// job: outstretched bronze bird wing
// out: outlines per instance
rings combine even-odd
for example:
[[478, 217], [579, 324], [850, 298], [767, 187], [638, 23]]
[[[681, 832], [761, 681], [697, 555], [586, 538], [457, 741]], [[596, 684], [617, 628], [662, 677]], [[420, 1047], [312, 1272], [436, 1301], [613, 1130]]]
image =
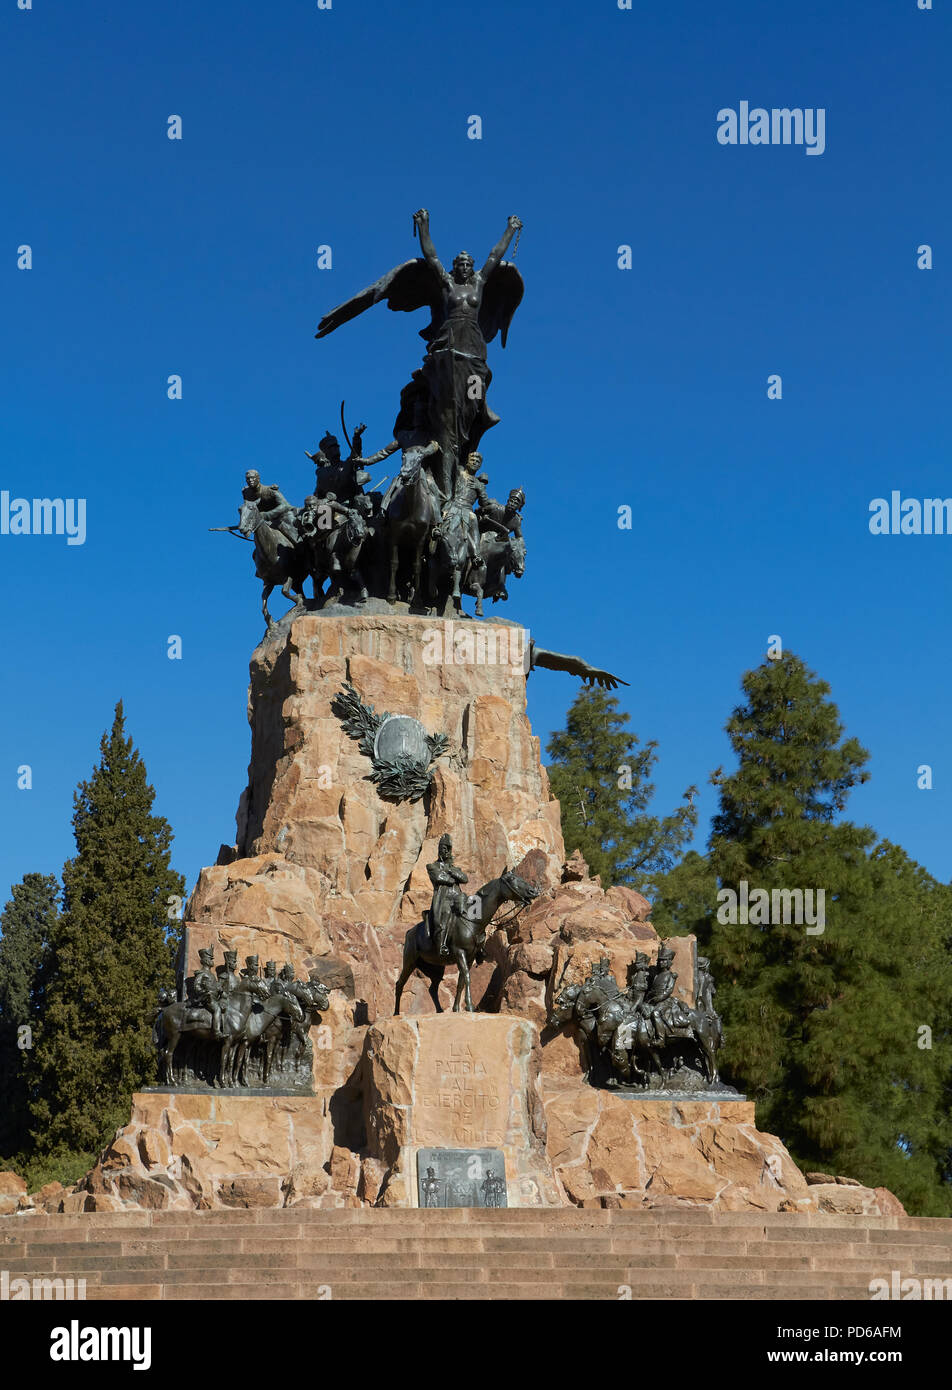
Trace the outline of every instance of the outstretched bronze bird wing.
[[322, 338], [377, 303], [385, 300], [390, 310], [408, 312], [425, 307], [430, 308], [431, 323], [419, 333], [428, 342], [438, 327], [443, 315], [441, 286], [438, 273], [422, 258], [414, 258], [394, 268], [381, 278], [322, 317], [315, 338]]
[[499, 332], [502, 348], [506, 346], [509, 325], [522, 299], [524, 292], [524, 283], [518, 270], [512, 262], [501, 261], [485, 280], [479, 314], [479, 323], [485, 342], [490, 343]]
[[579, 657], [557, 653], [540, 648], [531, 641], [529, 670], [537, 667], [562, 671], [581, 677], [587, 684], [596, 684], [604, 688], [614, 689], [619, 685], [628, 685], [629, 683], [606, 671], [593, 667]]

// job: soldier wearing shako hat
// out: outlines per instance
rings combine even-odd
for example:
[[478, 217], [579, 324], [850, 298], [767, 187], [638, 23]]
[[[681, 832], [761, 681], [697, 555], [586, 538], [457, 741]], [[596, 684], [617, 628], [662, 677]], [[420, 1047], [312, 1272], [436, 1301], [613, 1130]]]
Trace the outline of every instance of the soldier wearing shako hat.
[[238, 954], [233, 950], [225, 950], [224, 955], [224, 964], [215, 968], [219, 983], [219, 996], [222, 1000], [225, 1008], [229, 997], [241, 988], [241, 981], [237, 972]]
[[217, 1038], [223, 1037], [222, 1020], [222, 1009], [219, 1002], [220, 988], [218, 981], [213, 973], [214, 951], [210, 948], [203, 948], [198, 951], [200, 967], [187, 981], [186, 990], [190, 1006], [199, 1009], [206, 1010], [211, 1013], [213, 1035]]
[[511, 534], [522, 539], [522, 521], [521, 510], [525, 504], [525, 493], [520, 487], [511, 490], [504, 505], [492, 498], [481, 500], [477, 515], [480, 531], [492, 531], [507, 537]]
[[692, 1021], [690, 1012], [673, 994], [678, 974], [670, 969], [675, 953], [663, 944], [659, 949], [657, 961], [646, 991], [643, 1008], [645, 1016], [653, 1032], [655, 1043], [662, 1044], [667, 1040], [672, 1030], [685, 1027]]

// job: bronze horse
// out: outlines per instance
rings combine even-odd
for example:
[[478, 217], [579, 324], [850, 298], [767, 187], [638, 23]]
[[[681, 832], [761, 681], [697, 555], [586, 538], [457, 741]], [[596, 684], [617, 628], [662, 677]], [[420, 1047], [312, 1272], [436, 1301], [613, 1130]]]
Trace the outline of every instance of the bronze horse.
[[406, 933], [402, 971], [396, 985], [394, 1014], [399, 1015], [402, 992], [412, 973], [417, 970], [430, 981], [429, 992], [438, 1013], [443, 1011], [439, 998], [439, 987], [447, 968], [454, 963], [458, 966], [458, 982], [453, 1011], [459, 1012], [461, 996], [465, 993], [466, 1011], [474, 1012], [470, 988], [470, 969], [481, 956], [489, 924], [502, 902], [509, 901], [525, 907], [538, 896], [538, 890], [508, 869], [500, 877], [492, 880], [466, 899], [463, 916], [454, 913], [448, 931], [449, 956], [441, 955], [435, 948], [429, 927], [430, 915]]
[[[213, 1031], [210, 1011], [196, 1008], [190, 1001], [173, 1002], [159, 1010], [153, 1028], [153, 1041], [157, 1049], [165, 1085], [174, 1085], [173, 1070], [174, 1052], [182, 1035], [187, 1034], [199, 1041], [213, 1042], [220, 1047], [218, 1065], [212, 1084], [222, 1088], [235, 1085], [239, 1078], [247, 1043], [257, 1041], [280, 1015], [287, 1015], [295, 1022], [300, 1022], [305, 1015], [298, 1001], [279, 993], [265, 998], [266, 989], [261, 981], [248, 981], [224, 1001], [221, 1035]], [[256, 1000], [262, 1004], [259, 1011], [252, 1011]]]
[[412, 577], [409, 597], [411, 604], [420, 605], [423, 601], [422, 568], [425, 548], [435, 526], [439, 523], [441, 515], [440, 496], [425, 467], [417, 466], [414, 474], [410, 479], [402, 478], [401, 485], [395, 488], [385, 508], [389, 531], [390, 567], [388, 601], [392, 603], [397, 600], [397, 578], [402, 551], [409, 550], [412, 562]]
[[[325, 986], [318, 981], [291, 981], [287, 987], [287, 993], [298, 1001], [303, 1011], [303, 1019], [297, 1020], [290, 1015], [277, 1016], [260, 1037], [265, 1049], [262, 1082], [268, 1086], [277, 1049], [281, 1045], [284, 1055], [292, 1048], [296, 1039], [300, 1050], [307, 1046], [309, 1028], [320, 1022], [321, 1013], [329, 1007], [329, 995]], [[285, 1017], [288, 1017], [289, 1031], [285, 1048]]]
[[[525, 573], [526, 548], [525, 541], [519, 536], [512, 535], [505, 538], [484, 533], [481, 539], [481, 555], [485, 569], [480, 598], [492, 598], [494, 603], [508, 598], [505, 581], [508, 574], [520, 579]], [[476, 594], [475, 589], [466, 580], [463, 585], [463, 593]]]
[[[646, 1055], [664, 1085], [683, 1063], [684, 1047], [677, 1048], [678, 1042], [695, 1045], [707, 1081], [713, 1085], [717, 1080], [716, 1054], [720, 1026], [716, 1016], [684, 1006], [690, 1020], [689, 1024], [669, 1028], [664, 1042], [658, 1042], [647, 1018], [637, 1009], [611, 979], [605, 987], [587, 982], [567, 986], [554, 1000], [546, 1026], [557, 1027], [570, 1021], [576, 1023], [589, 1053], [587, 1076], [591, 1079], [598, 1048], [611, 1056], [614, 1069], [623, 1082], [647, 1086], [650, 1073], [637, 1062]], [[667, 1051], [671, 1065], [665, 1066], [664, 1055]]]
[[266, 602], [274, 587], [281, 585], [282, 596], [290, 600], [293, 592], [296, 605], [304, 607], [303, 585], [310, 569], [304, 547], [295, 547], [287, 537], [267, 523], [260, 513], [256, 503], [250, 500], [241, 506], [238, 530], [242, 536], [254, 539], [254, 557], [256, 575], [263, 582], [262, 613], [269, 629], [274, 625]]

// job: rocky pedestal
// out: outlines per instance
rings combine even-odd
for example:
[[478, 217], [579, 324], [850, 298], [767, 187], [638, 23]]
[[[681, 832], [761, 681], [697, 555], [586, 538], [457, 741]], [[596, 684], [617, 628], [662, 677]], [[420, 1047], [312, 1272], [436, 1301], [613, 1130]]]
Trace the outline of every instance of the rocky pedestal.
[[[531, 855], [534, 874], [547, 885], [558, 882], [564, 855], [558, 803], [553, 800], [526, 714], [525, 631], [516, 624], [459, 622], [408, 615], [324, 616], [314, 613], [287, 618], [257, 648], [252, 659], [248, 711], [253, 737], [247, 787], [240, 798], [236, 842], [222, 851], [218, 864], [203, 870], [187, 908], [188, 970], [196, 969], [198, 948], [228, 949], [290, 963], [304, 976], [320, 961], [341, 961], [350, 973], [359, 1022], [390, 1014], [406, 929], [419, 920], [433, 893], [425, 865], [435, 860], [440, 835], [452, 835], [455, 861], [466, 870], [470, 892]], [[351, 683], [365, 706], [418, 719], [429, 734], [446, 733], [448, 748], [435, 762], [430, 791], [418, 802], [385, 800], [369, 777], [373, 767], [331, 706], [346, 682]], [[431, 1009], [424, 981], [415, 975], [403, 996], [405, 1013]], [[473, 978], [478, 991], [486, 990], [495, 969], [485, 965]]]
[[[325, 913], [380, 924], [416, 921], [432, 892], [424, 865], [434, 859], [440, 835], [452, 834], [455, 857], [477, 886], [539, 848], [555, 876], [564, 858], [558, 804], [552, 799], [526, 713], [525, 631], [516, 624], [462, 622], [406, 615], [333, 617], [307, 613], [283, 624], [255, 650], [248, 703], [253, 743], [248, 785], [241, 802], [234, 858], [249, 860], [273, 853], [326, 879], [317, 898]], [[418, 719], [429, 734], [446, 733], [448, 749], [436, 762], [431, 792], [417, 803], [384, 801], [368, 777], [372, 765], [331, 707], [346, 681], [351, 683], [365, 706]]]
[[540, 1087], [541, 1052], [537, 1028], [525, 1019], [499, 1015], [451, 1014], [382, 1020], [369, 1028], [364, 1044], [362, 1087], [368, 1152], [385, 1166], [380, 1195], [380, 1205], [417, 1206], [416, 1156], [420, 1149], [502, 1150], [509, 1207], [560, 1206], [564, 1202], [546, 1153], [546, 1127]]
[[[466, 624], [413, 616], [304, 614], [282, 620], [253, 654], [249, 699], [253, 753], [235, 841], [202, 873], [187, 908], [187, 969], [194, 972], [199, 947], [292, 964], [298, 978], [317, 977], [331, 990], [331, 1004], [313, 1034], [314, 1096], [144, 1094], [135, 1097], [132, 1116], [89, 1175], [70, 1192], [43, 1197], [66, 1210], [154, 1207], [417, 1205], [415, 1155], [420, 1148], [501, 1149], [505, 1156], [509, 1206], [701, 1204], [726, 1209], [896, 1211], [895, 1197], [837, 1179], [808, 1183], [777, 1138], [756, 1131], [752, 1105], [739, 1101], [672, 1101], [595, 1090], [584, 1079], [586, 1061], [573, 1028], [546, 1026], [555, 997], [605, 956], [620, 986], [638, 951], [654, 959], [660, 946], [645, 898], [627, 888], [602, 889], [576, 854], [566, 863], [558, 814], [527, 718], [520, 629], [507, 623]], [[446, 832], [472, 892], [509, 866], [538, 889], [538, 898], [518, 915], [505, 903], [471, 981], [478, 1015], [435, 1015], [425, 979], [413, 975], [402, 997], [403, 1018], [391, 1017], [405, 934], [432, 899], [426, 868]], [[419, 719], [428, 733], [449, 736], [428, 792], [417, 802], [385, 800], [368, 776], [373, 766], [331, 707], [346, 680], [366, 706]], [[694, 1004], [696, 947], [692, 938], [673, 939], [678, 998]], [[0, 1204], [29, 1210], [31, 1198], [0, 1189]], [[449, 968], [440, 994], [451, 1005], [457, 973]]]

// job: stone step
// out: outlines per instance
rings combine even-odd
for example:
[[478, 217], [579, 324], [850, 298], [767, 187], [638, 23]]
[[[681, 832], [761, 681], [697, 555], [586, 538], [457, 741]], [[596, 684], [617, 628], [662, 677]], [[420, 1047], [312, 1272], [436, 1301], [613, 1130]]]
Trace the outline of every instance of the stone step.
[[295, 1220], [278, 1221], [279, 1212], [237, 1214], [241, 1219], [225, 1219], [221, 1213], [194, 1213], [175, 1222], [107, 1223], [97, 1214], [62, 1219], [62, 1225], [27, 1217], [0, 1218], [0, 1247], [28, 1240], [42, 1243], [48, 1233], [56, 1243], [188, 1239], [196, 1236], [229, 1238], [234, 1232], [253, 1232], [270, 1239], [356, 1237], [364, 1234], [392, 1238], [437, 1238], [485, 1236], [523, 1238], [556, 1236], [606, 1239], [622, 1235], [632, 1238], [680, 1240], [713, 1239], [744, 1241], [820, 1241], [841, 1239], [846, 1231], [852, 1239], [871, 1243], [952, 1245], [952, 1228], [871, 1227], [865, 1218], [843, 1217], [824, 1223], [794, 1219], [780, 1223], [690, 1223], [643, 1218], [637, 1221], [587, 1222], [564, 1220], [551, 1213], [539, 1213], [544, 1219], [533, 1222], [504, 1220], [434, 1221], [420, 1211], [405, 1214], [414, 1220], [393, 1220], [390, 1212], [369, 1213], [378, 1219], [349, 1223], [306, 1221], [307, 1213], [295, 1214]]
[[0, 1221], [0, 1264], [11, 1277], [85, 1279], [88, 1299], [240, 1300], [403, 1299], [424, 1300], [633, 1299], [869, 1300], [869, 1283], [898, 1269], [903, 1277], [952, 1278], [952, 1221], [911, 1218], [813, 1217], [696, 1211], [551, 1210], [483, 1211], [356, 1210], [90, 1213], [65, 1216], [8, 1218]]
[[[450, 1299], [464, 1301], [584, 1300], [619, 1301], [619, 1291], [611, 1284], [567, 1281], [540, 1284], [486, 1283], [459, 1282], [442, 1285], [438, 1292], [425, 1283], [409, 1281], [355, 1282], [335, 1286], [332, 1301], [367, 1300], [373, 1301]], [[327, 1284], [285, 1282], [269, 1284], [216, 1284], [212, 1289], [203, 1284], [102, 1286], [88, 1289], [87, 1301], [140, 1300], [195, 1301], [318, 1301], [329, 1298]], [[802, 1289], [770, 1284], [726, 1285], [697, 1282], [677, 1285], [668, 1283], [632, 1288], [630, 1301], [705, 1299], [709, 1300], [804, 1301], [869, 1300], [866, 1285], [835, 1285], [823, 1282]]]
[[374, 1261], [392, 1267], [427, 1264], [442, 1269], [474, 1257], [489, 1265], [509, 1263], [543, 1267], [606, 1263], [658, 1267], [743, 1268], [753, 1264], [763, 1268], [866, 1269], [879, 1273], [898, 1267], [909, 1273], [949, 1274], [952, 1270], [952, 1249], [932, 1246], [871, 1247], [846, 1243], [818, 1246], [785, 1244], [744, 1248], [735, 1244], [689, 1243], [646, 1246], [626, 1239], [604, 1244], [560, 1239], [505, 1242], [492, 1239], [409, 1243], [404, 1249], [391, 1248], [398, 1242], [333, 1242], [333, 1248], [305, 1241], [186, 1241], [168, 1245], [147, 1242], [118, 1245], [58, 1246], [54, 1243], [11, 1247], [0, 1255], [0, 1263], [13, 1274], [39, 1269], [61, 1272], [91, 1272], [120, 1265], [130, 1269], [205, 1267], [237, 1261], [262, 1267], [327, 1263], [342, 1267]]
[[682, 1227], [697, 1226], [821, 1229], [825, 1226], [926, 1232], [930, 1239], [952, 1238], [952, 1218], [871, 1217], [824, 1214], [725, 1212], [686, 1208], [614, 1209], [544, 1208], [491, 1210], [464, 1208], [426, 1210], [350, 1208], [314, 1209], [296, 1207], [208, 1211], [135, 1211], [22, 1215], [0, 1219], [0, 1230], [7, 1226], [56, 1229], [130, 1227], [156, 1229], [166, 1226], [267, 1224], [370, 1225], [378, 1228], [384, 1225], [417, 1224], [424, 1218], [430, 1229], [442, 1224], [455, 1225], [515, 1224], [574, 1226], [613, 1226], [632, 1223]]
[[[861, 1275], [857, 1272], [769, 1269], [754, 1265], [743, 1269], [703, 1269], [630, 1265], [622, 1262], [599, 1266], [563, 1266], [547, 1267], [512, 1265], [488, 1266], [477, 1260], [450, 1267], [383, 1265], [372, 1259], [359, 1265], [341, 1266], [337, 1264], [273, 1266], [269, 1268], [242, 1264], [136, 1270], [123, 1265], [97, 1271], [70, 1271], [73, 1278], [86, 1277], [88, 1287], [121, 1284], [199, 1284], [210, 1287], [218, 1283], [278, 1283], [296, 1279], [311, 1282], [351, 1282], [372, 1279], [432, 1283], [438, 1285], [463, 1279], [482, 1283], [503, 1277], [509, 1283], [546, 1285], [555, 1280], [574, 1279], [619, 1284], [687, 1283], [698, 1282], [713, 1283], [836, 1284], [860, 1282]], [[44, 1271], [35, 1277], [55, 1277], [55, 1272]]]
[[[532, 1263], [497, 1260], [475, 1253], [437, 1265], [429, 1261], [391, 1263], [379, 1256], [330, 1258], [314, 1256], [291, 1257], [283, 1260], [247, 1261], [240, 1256], [210, 1265], [200, 1259], [176, 1262], [151, 1259], [102, 1261], [93, 1266], [76, 1259], [46, 1263], [24, 1259], [6, 1268], [10, 1277], [86, 1279], [87, 1284], [208, 1282], [279, 1281], [292, 1275], [335, 1282], [362, 1279], [372, 1269], [380, 1278], [407, 1276], [417, 1281], [442, 1282], [460, 1272], [472, 1277], [494, 1278], [501, 1275], [517, 1282], [600, 1275], [623, 1282], [686, 1277], [702, 1282], [746, 1281], [752, 1270], [766, 1281], [815, 1283], [845, 1280], [867, 1284], [874, 1278], [889, 1278], [893, 1266], [848, 1260], [818, 1260], [812, 1263], [775, 1260], [744, 1260], [727, 1264], [715, 1258], [705, 1264], [690, 1255], [630, 1260], [540, 1259]], [[952, 1279], [952, 1261], [941, 1264], [925, 1259], [898, 1266], [902, 1277]]]

